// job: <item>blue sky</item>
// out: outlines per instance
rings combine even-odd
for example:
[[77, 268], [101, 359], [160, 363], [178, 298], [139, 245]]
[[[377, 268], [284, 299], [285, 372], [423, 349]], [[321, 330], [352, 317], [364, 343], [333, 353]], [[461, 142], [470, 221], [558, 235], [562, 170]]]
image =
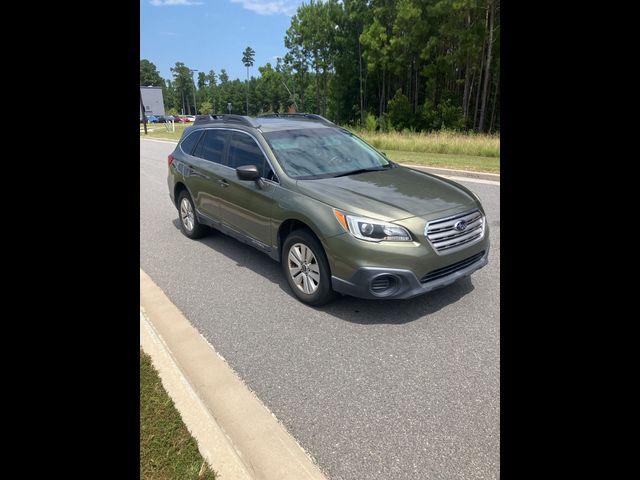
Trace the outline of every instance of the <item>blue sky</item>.
[[232, 79], [246, 79], [246, 70], [241, 61], [243, 50], [250, 45], [256, 53], [251, 75], [260, 75], [256, 68], [269, 62], [275, 66], [275, 56], [283, 56], [287, 51], [284, 45], [284, 36], [297, 7], [304, 0], [140, 0], [140, 59], [147, 59], [155, 64], [163, 78], [172, 78], [170, 68], [179, 60], [191, 68], [206, 72], [212, 69], [218, 74], [223, 67]]

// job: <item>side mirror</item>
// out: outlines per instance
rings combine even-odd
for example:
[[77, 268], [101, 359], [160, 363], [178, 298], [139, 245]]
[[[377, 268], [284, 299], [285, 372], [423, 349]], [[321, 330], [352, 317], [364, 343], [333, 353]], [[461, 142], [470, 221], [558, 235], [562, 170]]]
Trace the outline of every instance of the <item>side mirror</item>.
[[260, 174], [256, 165], [244, 165], [236, 168], [236, 172], [237, 176], [240, 180], [250, 181], [254, 181], [260, 179]]

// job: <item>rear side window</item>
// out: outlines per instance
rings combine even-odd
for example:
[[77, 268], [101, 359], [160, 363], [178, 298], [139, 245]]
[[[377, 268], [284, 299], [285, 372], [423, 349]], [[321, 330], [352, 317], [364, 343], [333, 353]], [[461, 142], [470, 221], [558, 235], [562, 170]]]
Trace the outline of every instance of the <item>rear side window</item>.
[[195, 132], [191, 134], [181, 141], [181, 146], [182, 150], [187, 154], [192, 155], [193, 150], [199, 139], [202, 133], [200, 130], [199, 132]]
[[225, 146], [225, 142], [228, 134], [225, 130], [215, 129], [206, 130], [201, 140], [195, 150], [193, 155], [215, 163], [222, 164], [224, 165], [223, 157]]
[[268, 172], [269, 168], [264, 165], [266, 161], [264, 155], [253, 138], [248, 135], [236, 132], [232, 133], [229, 155], [230, 167], [235, 168], [246, 165], [256, 165], [262, 177], [266, 177]]

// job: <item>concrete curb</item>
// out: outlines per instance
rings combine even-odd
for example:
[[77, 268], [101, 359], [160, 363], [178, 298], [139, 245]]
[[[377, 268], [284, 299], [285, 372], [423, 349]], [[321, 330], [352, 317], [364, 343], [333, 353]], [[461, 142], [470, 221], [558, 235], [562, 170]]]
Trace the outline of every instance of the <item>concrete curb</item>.
[[232, 443], [182, 374], [166, 345], [141, 310], [140, 315], [140, 343], [144, 351], [152, 358], [153, 364], [160, 376], [163, 386], [173, 401], [190, 433], [196, 439], [200, 453], [210, 466], [224, 479], [245, 480], [251, 480], [255, 477], [250, 475]]
[[500, 174], [495, 174], [491, 173], [470, 171], [464, 170], [440, 168], [436, 167], [430, 167], [412, 164], [402, 163], [400, 164], [404, 166], [421, 170], [438, 175], [449, 176], [463, 177], [500, 182]]
[[[287, 480], [327, 480], [317, 465], [260, 400], [248, 388], [226, 362], [184, 316], [144, 271], [140, 268], [140, 288], [141, 310], [145, 313], [141, 318], [141, 344], [159, 370], [164, 386], [166, 377], [167, 389], [205, 457], [224, 479]], [[170, 372], [174, 379], [169, 380]]]
[[[430, 167], [413, 164], [401, 163], [401, 165], [412, 168], [414, 168], [438, 175], [464, 177], [500, 182], [500, 174], [453, 169], [434, 167]], [[149, 141], [153, 141], [161, 143], [172, 143], [177, 144], [177, 141], [163, 138], [141, 138], [141, 140]]]

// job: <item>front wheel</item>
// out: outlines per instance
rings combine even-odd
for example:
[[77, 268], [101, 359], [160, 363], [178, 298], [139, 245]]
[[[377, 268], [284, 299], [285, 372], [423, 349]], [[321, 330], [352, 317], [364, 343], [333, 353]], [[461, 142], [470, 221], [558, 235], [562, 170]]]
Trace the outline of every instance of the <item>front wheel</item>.
[[327, 303], [335, 298], [335, 293], [332, 289], [329, 265], [323, 249], [318, 240], [306, 230], [296, 230], [287, 237], [284, 243], [282, 253], [282, 260], [283, 272], [292, 291], [296, 297], [304, 303], [313, 306], [319, 306]]

